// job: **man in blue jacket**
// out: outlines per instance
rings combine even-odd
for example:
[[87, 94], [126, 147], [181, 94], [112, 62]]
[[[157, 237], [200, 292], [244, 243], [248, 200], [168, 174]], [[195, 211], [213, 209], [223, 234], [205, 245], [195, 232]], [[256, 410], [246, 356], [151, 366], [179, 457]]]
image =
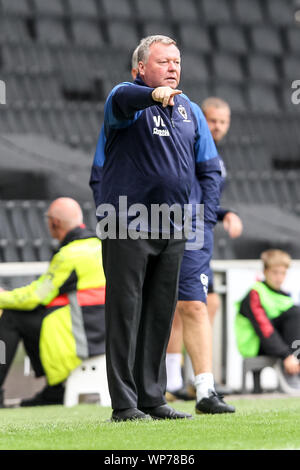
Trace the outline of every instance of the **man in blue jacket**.
[[[169, 419], [186, 418], [191, 416], [174, 410], [167, 405], [164, 397], [166, 386], [165, 356], [177, 294], [178, 278], [185, 242], [183, 234], [184, 220], [170, 214], [154, 226], [149, 217], [154, 207], [182, 208], [188, 203], [195, 173], [199, 182], [198, 190], [204, 205], [204, 223], [213, 226], [216, 222], [216, 212], [219, 201], [219, 190], [221, 175], [220, 163], [214, 143], [203, 116], [177, 87], [180, 79], [180, 53], [174, 40], [163, 36], [150, 36], [142, 41], [138, 50], [139, 75], [133, 83], [121, 83], [114, 88], [107, 99], [105, 107], [104, 125], [99, 136], [90, 182], [94, 194], [100, 226], [103, 249], [103, 261], [106, 278], [106, 350], [108, 379], [113, 409], [112, 420], [119, 421], [138, 419]], [[140, 237], [131, 236], [130, 231], [135, 222], [133, 209], [138, 207], [142, 214], [139, 218]], [[115, 215], [116, 219], [106, 217], [107, 213]], [[166, 218], [169, 225], [169, 233], [166, 227]]]

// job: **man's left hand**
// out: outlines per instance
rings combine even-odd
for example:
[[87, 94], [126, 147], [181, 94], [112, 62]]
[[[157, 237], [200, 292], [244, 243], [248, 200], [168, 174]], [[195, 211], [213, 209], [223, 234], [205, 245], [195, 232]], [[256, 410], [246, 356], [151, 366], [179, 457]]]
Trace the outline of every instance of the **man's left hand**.
[[226, 231], [227, 231], [231, 239], [232, 238], [238, 238], [242, 233], [243, 229], [243, 225], [241, 220], [239, 216], [236, 214], [232, 212], [228, 212], [225, 216], [223, 220], [223, 226], [225, 230]]

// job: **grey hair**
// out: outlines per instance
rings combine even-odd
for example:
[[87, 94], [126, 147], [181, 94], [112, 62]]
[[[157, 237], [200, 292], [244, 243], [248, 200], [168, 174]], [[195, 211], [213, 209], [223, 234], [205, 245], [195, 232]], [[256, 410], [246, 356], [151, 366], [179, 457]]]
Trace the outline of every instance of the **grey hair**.
[[208, 107], [221, 108], [227, 108], [229, 111], [230, 113], [230, 105], [224, 100], [218, 97], [216, 97], [212, 96], [205, 99], [202, 103], [201, 107], [204, 112]]
[[143, 61], [142, 62], [146, 63], [148, 59], [150, 46], [154, 43], [157, 42], [167, 45], [171, 45], [172, 44], [176, 46], [177, 47], [176, 41], [173, 39], [167, 36], [161, 35], [153, 35], [145, 37], [141, 40], [139, 45], [137, 48], [137, 62]]
[[138, 45], [133, 52], [131, 61], [131, 65], [132, 69], [137, 69], [138, 67], [138, 51], [139, 45]]

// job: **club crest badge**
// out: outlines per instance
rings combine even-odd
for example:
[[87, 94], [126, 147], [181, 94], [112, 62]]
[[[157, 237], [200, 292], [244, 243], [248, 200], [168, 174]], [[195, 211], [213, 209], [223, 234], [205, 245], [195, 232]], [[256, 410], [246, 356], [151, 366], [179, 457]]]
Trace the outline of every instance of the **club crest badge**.
[[178, 111], [183, 118], [183, 119], [187, 120], [188, 116], [187, 117], [187, 112], [183, 105], [179, 105], [181, 106], [178, 106]]

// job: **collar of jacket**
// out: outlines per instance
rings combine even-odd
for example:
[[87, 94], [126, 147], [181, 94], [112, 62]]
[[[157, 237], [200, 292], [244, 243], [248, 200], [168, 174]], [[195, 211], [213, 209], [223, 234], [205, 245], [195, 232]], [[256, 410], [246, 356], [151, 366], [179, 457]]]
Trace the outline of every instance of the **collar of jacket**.
[[148, 87], [148, 85], [144, 82], [140, 76], [139, 72], [138, 74], [135, 80], [134, 79], [134, 84], [136, 84], [142, 86]]
[[76, 240], [91, 238], [96, 236], [94, 233], [86, 228], [84, 224], [81, 226], [75, 227], [75, 228], [68, 232], [64, 239], [62, 241], [60, 245], [60, 248]]
[[278, 290], [273, 288], [264, 280], [261, 282], [266, 285], [270, 290], [276, 293], [281, 294], [287, 296], [291, 297], [290, 296], [290, 294], [287, 294], [289, 293], [283, 291], [280, 289]]

